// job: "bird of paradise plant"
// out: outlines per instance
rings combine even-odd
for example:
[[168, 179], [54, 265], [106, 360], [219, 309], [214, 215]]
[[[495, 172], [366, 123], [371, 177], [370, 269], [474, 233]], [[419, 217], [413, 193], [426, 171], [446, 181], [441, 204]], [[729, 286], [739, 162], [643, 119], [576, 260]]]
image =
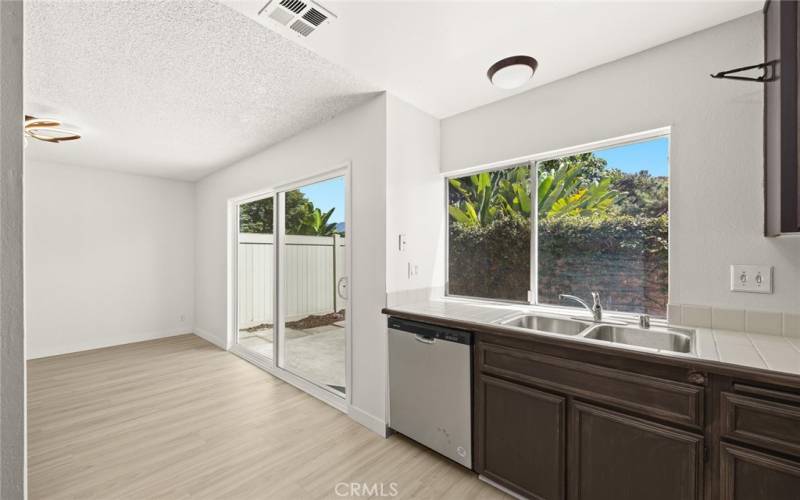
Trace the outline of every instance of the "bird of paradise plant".
[[[499, 216], [529, 218], [531, 213], [531, 191], [530, 166], [524, 165], [499, 171], [483, 172], [466, 177], [449, 181], [456, 195], [450, 203], [448, 208], [451, 219], [456, 222], [468, 225], [484, 226], [490, 224]], [[612, 178], [608, 177], [595, 181], [588, 181], [582, 176], [584, 164], [582, 157], [568, 157], [559, 162], [556, 168], [539, 171], [536, 196], [538, 216], [542, 218], [554, 218], [568, 216], [585, 216], [606, 213], [620, 197], [621, 193], [611, 188]]]

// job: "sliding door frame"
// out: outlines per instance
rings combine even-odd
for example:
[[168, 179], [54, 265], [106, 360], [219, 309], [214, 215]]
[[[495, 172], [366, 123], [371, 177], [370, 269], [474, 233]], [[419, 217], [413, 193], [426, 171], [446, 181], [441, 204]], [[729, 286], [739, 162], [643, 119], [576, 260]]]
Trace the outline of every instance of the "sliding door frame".
[[[345, 413], [352, 402], [352, 361], [353, 287], [352, 244], [353, 240], [351, 170], [351, 162], [345, 162], [307, 177], [263, 189], [228, 200], [228, 322], [227, 349], [238, 356]], [[284, 220], [283, 216], [285, 193], [306, 185], [331, 179], [344, 176], [345, 190], [345, 224], [347, 235], [345, 251], [348, 285], [345, 331], [345, 396], [342, 397], [279, 366], [278, 357], [282, 342], [285, 316], [284, 297], [284, 271], [281, 264], [284, 230]], [[244, 203], [274, 195], [273, 214], [273, 229], [275, 245], [274, 260], [275, 277], [274, 281], [273, 322], [273, 356], [270, 360], [238, 345], [238, 252], [239, 206]]]
[[[229, 297], [232, 292], [232, 310], [228, 312], [232, 317], [232, 330], [228, 334], [228, 349], [237, 353], [244, 352], [251, 358], [258, 359], [260, 365], [276, 364], [277, 344], [277, 330], [275, 326], [277, 320], [278, 304], [278, 299], [276, 286], [278, 242], [278, 231], [277, 222], [282, 219], [278, 213], [278, 192], [269, 190], [254, 195], [250, 195], [230, 201], [229, 206], [231, 242], [232, 267], [228, 282], [233, 282], [229, 290]], [[273, 348], [271, 358], [267, 358], [239, 345], [239, 295], [238, 291], [239, 253], [239, 236], [241, 205], [272, 197], [273, 201], [273, 257], [272, 262], [273, 272], [272, 293]]]

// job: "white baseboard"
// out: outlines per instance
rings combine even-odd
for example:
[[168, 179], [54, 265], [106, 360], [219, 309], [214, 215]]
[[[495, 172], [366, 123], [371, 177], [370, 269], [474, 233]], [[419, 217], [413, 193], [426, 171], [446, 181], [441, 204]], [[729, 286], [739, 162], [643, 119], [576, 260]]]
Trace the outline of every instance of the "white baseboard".
[[197, 336], [200, 337], [209, 342], [224, 350], [228, 350], [227, 342], [220, 339], [215, 335], [205, 330], [195, 327], [192, 332]]
[[71, 345], [50, 345], [43, 349], [28, 349], [27, 354], [28, 360], [86, 351], [140, 342], [179, 335], [191, 334], [193, 330], [189, 327], [176, 327], [176, 328], [160, 331], [129, 334], [118, 337], [105, 337], [82, 342]]
[[388, 436], [388, 429], [386, 423], [377, 417], [354, 406], [350, 405], [347, 412], [351, 419], [362, 425], [368, 429], [384, 438]]

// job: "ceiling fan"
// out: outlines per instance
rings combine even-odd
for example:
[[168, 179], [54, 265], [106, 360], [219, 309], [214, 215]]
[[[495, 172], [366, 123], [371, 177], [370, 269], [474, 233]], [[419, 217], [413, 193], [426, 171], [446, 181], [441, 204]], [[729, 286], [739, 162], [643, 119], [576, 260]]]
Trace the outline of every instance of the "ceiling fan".
[[24, 136], [27, 145], [27, 138], [30, 137], [44, 142], [57, 143], [76, 140], [82, 137], [77, 133], [59, 128], [63, 123], [54, 119], [33, 117], [29, 115], [25, 115], [24, 130]]

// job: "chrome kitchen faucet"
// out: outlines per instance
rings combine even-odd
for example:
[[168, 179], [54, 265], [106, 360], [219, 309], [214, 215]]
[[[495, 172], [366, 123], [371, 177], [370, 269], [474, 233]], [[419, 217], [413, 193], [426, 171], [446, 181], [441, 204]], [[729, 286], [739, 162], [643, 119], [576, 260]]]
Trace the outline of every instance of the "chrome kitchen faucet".
[[600, 296], [598, 292], [591, 292], [593, 303], [591, 307], [581, 298], [573, 295], [561, 294], [558, 296], [560, 300], [571, 300], [579, 303], [591, 313], [593, 318], [593, 321], [598, 322], [602, 321], [602, 307], [600, 303]]

